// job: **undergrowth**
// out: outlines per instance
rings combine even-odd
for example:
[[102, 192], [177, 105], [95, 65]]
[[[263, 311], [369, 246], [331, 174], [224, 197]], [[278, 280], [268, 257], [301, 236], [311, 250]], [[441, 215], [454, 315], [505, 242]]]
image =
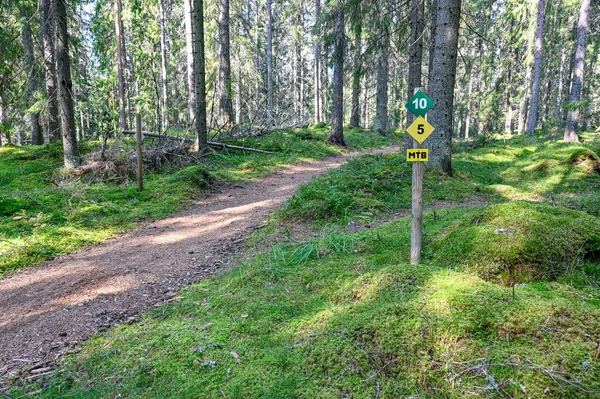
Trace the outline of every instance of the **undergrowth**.
[[[250, 152], [216, 151], [201, 163], [178, 170], [168, 167], [158, 172], [146, 172], [144, 191], [138, 194], [136, 183], [125, 179], [125, 183], [102, 183], [90, 184], [85, 177], [65, 179], [61, 174], [62, 154], [60, 143], [36, 147], [0, 147], [0, 256], [0, 278], [23, 267], [33, 265], [62, 254], [73, 252], [87, 245], [97, 243], [115, 235], [134, 228], [141, 222], [163, 218], [189, 205], [193, 199], [215, 179], [240, 180], [257, 178], [279, 167], [304, 160], [319, 159], [345, 151], [327, 143], [327, 128], [278, 132], [238, 142], [247, 146], [276, 152], [269, 155]], [[386, 138], [353, 130], [346, 133], [349, 144], [358, 149], [394, 144], [394, 138]], [[100, 143], [84, 142], [79, 145], [83, 153], [97, 147]]]
[[[140, 324], [124, 326], [89, 342], [79, 354], [70, 358], [55, 376], [11, 391], [12, 398], [35, 391], [40, 398], [70, 397], [75, 398], [140, 397], [314, 398], [421, 397], [449, 398], [478, 397], [542, 397], [583, 398], [600, 392], [600, 367], [597, 357], [600, 328], [600, 288], [589, 285], [584, 274], [577, 280], [531, 283], [511, 288], [489, 283], [472, 274], [451, 270], [434, 262], [416, 266], [405, 263], [409, 256], [410, 223], [408, 217], [356, 235], [333, 235], [296, 246], [276, 247], [234, 267], [221, 276], [182, 290], [180, 300], [147, 312]], [[449, 209], [425, 214], [424, 227], [431, 237], [440, 237], [458, 221], [476, 217], [482, 210], [478, 209]]]

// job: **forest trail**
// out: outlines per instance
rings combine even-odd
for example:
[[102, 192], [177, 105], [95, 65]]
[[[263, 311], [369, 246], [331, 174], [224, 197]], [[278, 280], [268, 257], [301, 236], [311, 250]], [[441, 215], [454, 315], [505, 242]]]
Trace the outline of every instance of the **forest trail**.
[[169, 218], [151, 223], [137, 230], [95, 246], [91, 246], [75, 254], [63, 256], [0, 281], [0, 386], [2, 377], [25, 366], [53, 360], [72, 349], [77, 342], [88, 338], [97, 331], [104, 331], [114, 326], [138, 320], [140, 311], [175, 299], [180, 288], [209, 277], [226, 269], [230, 260], [244, 253], [244, 242], [250, 233], [266, 222], [268, 215], [291, 197], [302, 183], [323, 172], [340, 166], [348, 160], [358, 155], [392, 153], [400, 150], [398, 146], [379, 149], [353, 152], [313, 162], [307, 162], [279, 169], [260, 180], [238, 184], [229, 183], [220, 185], [196, 205]]

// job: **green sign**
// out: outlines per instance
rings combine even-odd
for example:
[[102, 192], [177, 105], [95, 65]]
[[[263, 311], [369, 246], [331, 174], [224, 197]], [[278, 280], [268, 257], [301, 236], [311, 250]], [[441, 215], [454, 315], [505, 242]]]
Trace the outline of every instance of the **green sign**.
[[405, 106], [411, 113], [417, 116], [424, 116], [436, 103], [424, 93], [420, 90], [413, 95], [409, 101]]

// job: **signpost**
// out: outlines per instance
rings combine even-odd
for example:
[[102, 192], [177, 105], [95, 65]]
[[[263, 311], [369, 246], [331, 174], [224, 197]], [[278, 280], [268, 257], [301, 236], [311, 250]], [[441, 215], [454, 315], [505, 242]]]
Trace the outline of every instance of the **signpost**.
[[411, 247], [410, 264], [419, 264], [421, 259], [422, 239], [423, 183], [424, 167], [424, 162], [429, 161], [429, 154], [428, 149], [422, 148], [422, 144], [431, 134], [435, 129], [424, 117], [427, 112], [435, 105], [435, 102], [430, 98], [419, 88], [415, 88], [415, 93], [405, 106], [407, 110], [418, 117], [407, 129], [407, 133], [413, 137], [413, 149], [407, 149], [407, 161], [413, 163], [412, 180], [412, 212], [411, 235]]

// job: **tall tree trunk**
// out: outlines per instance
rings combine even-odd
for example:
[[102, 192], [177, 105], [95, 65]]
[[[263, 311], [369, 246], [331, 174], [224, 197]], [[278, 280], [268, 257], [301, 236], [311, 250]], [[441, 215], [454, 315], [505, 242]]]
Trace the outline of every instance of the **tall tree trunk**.
[[72, 96], [73, 90], [73, 86], [71, 76], [67, 25], [66, 0], [56, 0], [56, 7], [55, 20], [57, 32], [57, 42], [56, 51], [58, 67], [59, 89], [59, 97], [61, 121], [61, 127], [64, 157], [64, 166], [68, 169], [73, 168], [80, 165], [81, 161], [77, 145], [75, 126], [73, 100]]
[[321, 52], [320, 35], [316, 31], [318, 23], [320, 16], [320, 0], [315, 0], [315, 25], [313, 29], [315, 30], [315, 45], [314, 54], [315, 60], [314, 91], [314, 123], [317, 124], [322, 121], [321, 120], [320, 106], [321, 107], [320, 101], [321, 81], [320, 77], [321, 73], [321, 69], [320, 52]]
[[577, 129], [579, 123], [580, 111], [578, 102], [580, 101], [584, 68], [585, 54], [587, 35], [588, 20], [590, 0], [582, 0], [579, 14], [578, 35], [577, 45], [573, 75], [571, 87], [570, 108], [567, 117], [567, 123], [564, 136], [564, 140], [568, 142], [578, 142], [578, 137]]
[[364, 127], [366, 127], [370, 126], [369, 122], [368, 107], [368, 80], [367, 73], [364, 73], [363, 84], [363, 92], [362, 113], [362, 122]]
[[29, 21], [30, 17], [25, 7], [21, 6], [19, 9], [22, 27], [22, 42], [24, 50], [25, 66], [27, 74], [27, 89], [29, 97], [29, 106], [34, 109], [28, 111], [27, 113], [30, 124], [31, 132], [31, 139], [32, 145], [40, 145], [44, 143], [44, 139], [39, 121], [39, 113], [36, 109], [38, 89], [38, 83], [34, 51], [30, 25]]
[[388, 133], [388, 95], [389, 73], [389, 36], [385, 32], [380, 39], [378, 45], [377, 70], [376, 106], [376, 114], [373, 129], [376, 132], [386, 137]]
[[6, 114], [4, 102], [1, 96], [0, 99], [0, 145], [2, 146], [11, 145], [10, 134], [10, 129], [6, 125]]
[[437, 8], [436, 31], [433, 64], [430, 79], [430, 95], [437, 104], [429, 113], [429, 120], [436, 130], [425, 143], [430, 150], [430, 164], [440, 168], [451, 176], [452, 172], [452, 162], [451, 158], [452, 152], [452, 146], [454, 96], [458, 43], [458, 39], [461, 4], [461, 0], [437, 0]]
[[429, 50], [428, 69], [428, 77], [427, 88], [430, 93], [433, 74], [433, 70], [435, 49], [435, 42], [437, 26], [438, 0], [431, 0], [430, 3], [431, 23], [430, 32], [430, 39], [431, 41]]
[[543, 27], [544, 23], [544, 10], [545, 0], [539, 0], [538, 5], [537, 24], [535, 40], [535, 47], [534, 66], [533, 79], [531, 103], [526, 132], [534, 137], [535, 134], [535, 129], [537, 121], [539, 101], [540, 83], [541, 77], [542, 55]]
[[194, 120], [196, 104], [195, 93], [194, 66], [194, 47], [193, 43], [192, 0], [184, 0], [184, 18], [185, 28], [186, 50], [187, 72], [187, 82], [189, 93], [188, 99], [189, 115], [189, 119], [190, 121]]
[[121, 132], [126, 129], [125, 97], [124, 78], [124, 68], [122, 42], [123, 28], [121, 17], [121, 12], [122, 8], [121, 4], [121, 0], [114, 0], [114, 19], [115, 25], [116, 47], [117, 51], [116, 55], [117, 61], [118, 88], [119, 104], [119, 127]]
[[55, 60], [54, 31], [53, 15], [54, 11], [54, 0], [43, 0], [42, 7], [44, 50], [45, 78], [45, 86], [48, 99], [47, 111], [47, 120], [48, 126], [47, 128], [49, 141], [53, 142], [61, 139], [61, 135], [57, 94], [58, 89], [57, 84]]
[[168, 128], [169, 124], [168, 76], [167, 65], [167, 33], [164, 6], [164, 0], [158, 0], [159, 9], [160, 31], [161, 68], [162, 94], [161, 125], [162, 123], [161, 129], [164, 133]]
[[205, 55], [204, 32], [204, 17], [203, 0], [194, 0], [193, 6], [194, 28], [193, 26], [194, 38], [194, 74], [196, 102], [195, 106], [196, 116], [196, 147], [198, 151], [208, 148], [207, 122], [206, 119], [206, 96], [205, 73]]
[[464, 137], [465, 141], [469, 139], [470, 135], [471, 115], [471, 111], [470, 113], [471, 108], [472, 98], [473, 84], [472, 65], [469, 71], [469, 80], [467, 92], [467, 98], [466, 113], [464, 129]]
[[512, 131], [512, 117], [513, 111], [512, 113], [511, 92], [511, 65], [508, 65], [507, 70], [507, 76], [505, 82], [506, 82], [505, 101], [505, 123], [504, 130], [506, 134], [510, 134]]
[[344, 18], [342, 1], [338, 1], [336, 13], [335, 36], [334, 52], [333, 57], [334, 65], [333, 88], [332, 118], [329, 142], [341, 146], [347, 146], [344, 136], [343, 129], [344, 118], [343, 101], [344, 55], [345, 41]]
[[267, 77], [267, 125], [273, 125], [273, 69], [272, 38], [273, 34], [272, 17], [272, 0], [266, 0], [267, 10]]
[[303, 7], [303, 1], [298, 2], [299, 9], [297, 10], [295, 31], [294, 36], [294, 52], [295, 56], [294, 63], [294, 107], [295, 113], [294, 118], [297, 123], [302, 120], [302, 85], [302, 72], [303, 68], [302, 53], [301, 54], [302, 46], [303, 16], [302, 17]]
[[350, 128], [356, 128], [360, 127], [360, 106], [359, 102], [360, 94], [360, 83], [362, 71], [362, 58], [361, 49], [362, 33], [361, 24], [357, 22], [355, 26], [355, 43], [354, 66], [353, 77], [352, 92], [351, 115], [349, 125]]
[[[413, 95], [416, 87], [422, 87], [422, 69], [423, 47], [424, 13], [424, 0], [411, 0], [411, 21], [409, 43], [409, 66], [407, 84], [407, 102]], [[405, 140], [405, 148], [412, 148], [412, 140], [411, 136], [407, 134]], [[407, 125], [410, 125], [415, 119], [414, 115], [408, 111], [407, 116]]]
[[561, 50], [561, 58], [559, 71], [558, 84], [557, 97], [555, 100], [555, 117], [558, 121], [561, 117], [561, 111], [564, 95], [563, 96], [564, 90], [565, 82], [565, 74], [566, 52], [563, 47]]
[[230, 21], [229, 0], [219, 0], [219, 42], [220, 46], [219, 57], [219, 107], [220, 125], [226, 127], [235, 121], [235, 116], [233, 115], [231, 69], [230, 48], [229, 19]]

